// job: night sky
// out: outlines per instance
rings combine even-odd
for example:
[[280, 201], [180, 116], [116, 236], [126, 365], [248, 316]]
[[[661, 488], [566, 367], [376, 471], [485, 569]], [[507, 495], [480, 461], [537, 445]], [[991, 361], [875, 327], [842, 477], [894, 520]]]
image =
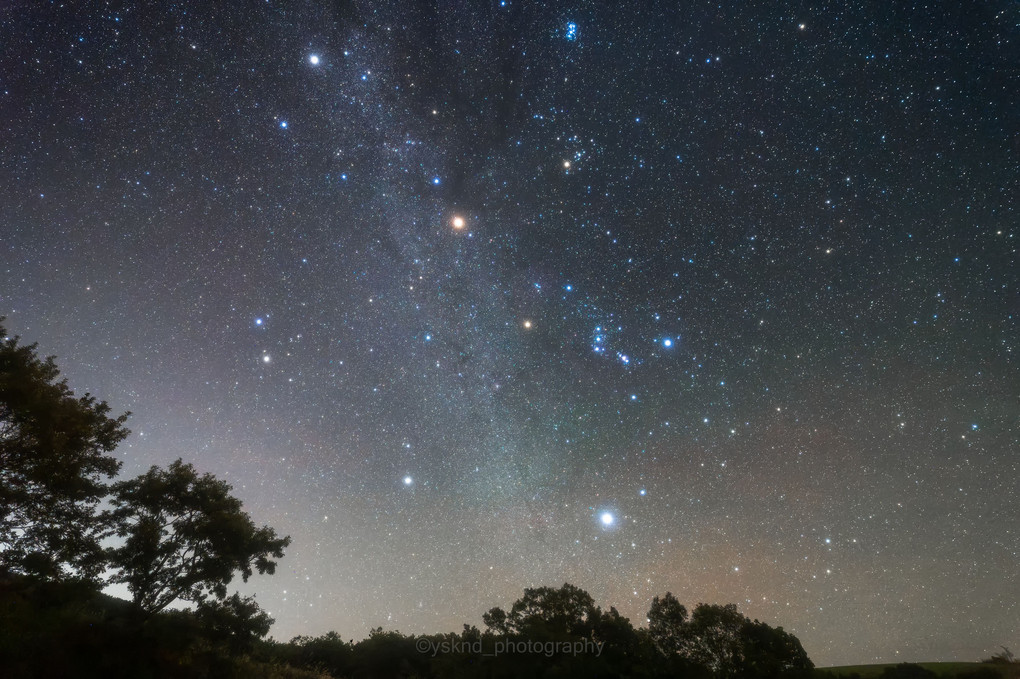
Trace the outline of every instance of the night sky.
[[374, 626], [414, 633], [458, 630], [494, 605], [507, 606], [528, 586], [575, 584], [642, 625], [652, 597], [671, 590], [684, 604], [736, 602], [746, 615], [792, 630], [818, 665], [879, 661], [978, 659], [1020, 638], [1020, 459], [1017, 242], [1018, 4], [768, 3], [299, 2], [6, 3], [0, 14], [0, 311], [9, 329], [57, 358], [71, 386], [131, 412], [132, 437], [116, 451], [128, 476], [179, 457], [230, 482], [252, 516], [294, 539], [275, 576], [254, 578], [244, 589], [276, 618], [276, 639], [335, 630], [359, 640]]

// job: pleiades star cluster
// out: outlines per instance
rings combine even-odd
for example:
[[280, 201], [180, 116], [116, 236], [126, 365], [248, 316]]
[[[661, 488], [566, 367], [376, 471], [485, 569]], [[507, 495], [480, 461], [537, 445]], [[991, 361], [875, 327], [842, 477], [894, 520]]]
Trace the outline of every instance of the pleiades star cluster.
[[642, 625], [652, 597], [671, 590], [684, 604], [736, 602], [745, 614], [795, 632], [816, 664], [977, 659], [1020, 639], [1017, 284], [1018, 10], [1017, 3], [471, 2], [181, 2], [11, 2], [0, 8], [0, 308], [9, 329], [57, 358], [71, 386], [131, 412], [132, 437], [118, 449], [127, 476], [180, 457], [230, 482], [252, 516], [294, 539], [276, 575], [244, 585], [275, 618], [275, 638], [335, 631], [358, 640], [376, 625], [406, 633], [454, 631], [533, 586], [573, 583]]

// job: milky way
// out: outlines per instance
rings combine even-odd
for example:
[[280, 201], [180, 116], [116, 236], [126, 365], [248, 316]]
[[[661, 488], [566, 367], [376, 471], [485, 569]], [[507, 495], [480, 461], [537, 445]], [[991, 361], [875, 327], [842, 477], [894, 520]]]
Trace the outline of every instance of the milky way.
[[131, 412], [132, 437], [118, 450], [128, 475], [180, 457], [229, 481], [255, 518], [294, 538], [278, 572], [245, 586], [276, 619], [276, 638], [334, 630], [357, 640], [377, 625], [410, 633], [456, 630], [531, 586], [573, 583], [642, 625], [652, 597], [671, 590], [685, 604], [736, 602], [746, 614], [796, 632], [817, 664], [979, 658], [1018, 639], [1018, 509], [1016, 179], [1017, 5], [1008, 1], [931, 7], [892, 4], [530, 3], [257, 3], [35, 4], [0, 9], [0, 253], [0, 309], [10, 330], [55, 355], [73, 387]]

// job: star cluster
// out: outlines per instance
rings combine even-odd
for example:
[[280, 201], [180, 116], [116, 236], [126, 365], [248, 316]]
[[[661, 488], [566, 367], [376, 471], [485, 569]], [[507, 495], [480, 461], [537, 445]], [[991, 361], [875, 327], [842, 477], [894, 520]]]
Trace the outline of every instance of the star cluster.
[[1018, 563], [1016, 160], [1016, 7], [1006, 2], [954, 7], [746, 3], [647, 6], [589, 2], [561, 7], [509, 1], [463, 5], [352, 2], [330, 7], [268, 2], [244, 10], [214, 3], [72, 6], [34, 3], [3, 15], [0, 48], [0, 245], [4, 254], [0, 299], [8, 327], [57, 356], [72, 386], [132, 412], [132, 437], [119, 449], [128, 475], [181, 457], [229, 481], [255, 518], [294, 538], [278, 574], [250, 582], [281, 638], [335, 629], [356, 639], [378, 625], [408, 633], [456, 629], [530, 586], [571, 582], [640, 623], [653, 596], [672, 590], [682, 602], [736, 602], [746, 614], [795, 631], [817, 664], [977, 658], [1016, 637]]

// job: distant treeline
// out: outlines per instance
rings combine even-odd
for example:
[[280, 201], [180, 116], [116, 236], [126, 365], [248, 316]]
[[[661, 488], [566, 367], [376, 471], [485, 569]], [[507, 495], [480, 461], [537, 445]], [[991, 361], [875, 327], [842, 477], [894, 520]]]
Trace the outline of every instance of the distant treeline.
[[[0, 677], [14, 679], [51, 677], [169, 679], [234, 677], [276, 679], [349, 678], [454, 678], [625, 677], [711, 679], [797, 678], [804, 679], [862, 679], [862, 673], [814, 669], [795, 636], [740, 615], [735, 606], [699, 605], [689, 614], [670, 594], [652, 601], [648, 627], [636, 628], [612, 608], [603, 612], [583, 590], [569, 585], [528, 589], [509, 610], [493, 609], [484, 615], [485, 631], [465, 625], [460, 633], [413, 635], [375, 629], [363, 641], [348, 641], [335, 632], [316, 637], [299, 636], [286, 643], [264, 638], [267, 627], [253, 624], [243, 609], [227, 607], [214, 616], [209, 609], [169, 610], [141, 617], [133, 603], [99, 593], [80, 582], [43, 581], [25, 576], [8, 576], [0, 581]], [[863, 672], [863, 679], [1011, 679], [1020, 666], [999, 663], [935, 672], [913, 664], [892, 665], [879, 672]]]
[[527, 589], [509, 610], [495, 608], [484, 614], [485, 631], [466, 624], [460, 633], [411, 636], [375, 628], [362, 642], [345, 641], [335, 632], [318, 637], [298, 637], [286, 643], [263, 639], [269, 626], [258, 608], [247, 608], [239, 597], [228, 598], [222, 606], [144, 613], [133, 603], [99, 593], [87, 583], [8, 575], [0, 581], [0, 668], [4, 677], [350, 677], [354, 678], [425, 677], [673, 677], [710, 678], [811, 677], [812, 664], [794, 635], [742, 616], [734, 605], [699, 605], [690, 613], [670, 594], [652, 601], [647, 628], [636, 628], [613, 608], [603, 612], [586, 592], [571, 585]]

